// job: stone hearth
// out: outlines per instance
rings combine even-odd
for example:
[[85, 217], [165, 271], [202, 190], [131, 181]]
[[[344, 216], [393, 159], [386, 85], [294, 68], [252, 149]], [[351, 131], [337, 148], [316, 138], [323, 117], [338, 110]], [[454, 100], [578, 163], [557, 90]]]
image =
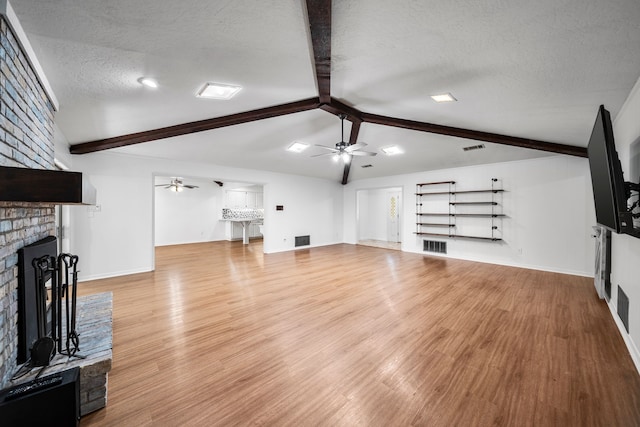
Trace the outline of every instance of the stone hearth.
[[[106, 406], [107, 402], [107, 395], [108, 373], [111, 369], [112, 361], [112, 292], [106, 292], [77, 298], [77, 331], [79, 335], [79, 350], [77, 354], [85, 357], [84, 359], [57, 354], [48, 366], [42, 372], [40, 376], [51, 374], [76, 367], [80, 367], [80, 412], [82, 416]], [[34, 379], [41, 369], [34, 368], [30, 373], [11, 383], [12, 386]], [[62, 336], [66, 336], [65, 330]], [[63, 311], [63, 319], [65, 315]]]

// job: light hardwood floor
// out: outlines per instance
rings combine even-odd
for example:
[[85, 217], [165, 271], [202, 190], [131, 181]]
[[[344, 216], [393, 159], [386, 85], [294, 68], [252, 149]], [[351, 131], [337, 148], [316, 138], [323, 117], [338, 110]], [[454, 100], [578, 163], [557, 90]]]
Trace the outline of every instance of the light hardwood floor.
[[156, 272], [83, 283], [81, 293], [114, 291], [114, 364], [109, 376], [108, 407], [81, 419], [81, 426], [229, 426], [234, 425], [497, 426], [635, 426], [640, 425], [640, 378], [604, 302], [598, 300], [591, 279], [566, 275], [447, 259], [355, 245], [338, 245], [263, 256], [261, 243], [216, 242], [159, 248], [156, 253]]
[[360, 240], [356, 243], [359, 245], [375, 247], [382, 248], [386, 249], [401, 250], [401, 242], [392, 242], [379, 240], [369, 239], [364, 240]]

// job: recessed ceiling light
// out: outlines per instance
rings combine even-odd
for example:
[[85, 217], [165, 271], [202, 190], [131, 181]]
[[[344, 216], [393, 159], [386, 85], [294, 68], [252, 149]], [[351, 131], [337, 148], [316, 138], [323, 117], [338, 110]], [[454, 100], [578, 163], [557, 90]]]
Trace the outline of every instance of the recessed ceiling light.
[[435, 101], [439, 103], [448, 102], [453, 102], [458, 100], [449, 93], [445, 93], [445, 94], [432, 95], [431, 98]]
[[300, 153], [307, 149], [310, 145], [303, 143], [295, 141], [287, 149], [287, 151], [298, 153]]
[[197, 97], [206, 98], [226, 100], [230, 99], [239, 92], [242, 88], [241, 86], [216, 83], [209, 82], [204, 85], [202, 89], [196, 94]]
[[401, 154], [404, 152], [399, 147], [395, 145], [390, 145], [392, 146], [381, 147], [381, 150], [384, 154], [389, 155], [394, 155]]
[[138, 79], [139, 83], [145, 86], [150, 88], [154, 88], [154, 89], [158, 87], [158, 83], [155, 79], [147, 77], [140, 77], [142, 78]]

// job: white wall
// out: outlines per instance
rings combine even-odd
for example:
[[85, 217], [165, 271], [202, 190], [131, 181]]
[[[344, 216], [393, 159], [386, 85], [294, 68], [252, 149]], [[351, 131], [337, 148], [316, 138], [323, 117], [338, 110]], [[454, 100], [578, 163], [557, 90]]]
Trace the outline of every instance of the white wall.
[[358, 197], [361, 202], [358, 206], [358, 225], [359, 233], [357, 237], [360, 240], [366, 240], [370, 239], [375, 240], [387, 241], [388, 238], [387, 227], [388, 203], [389, 193], [393, 191], [400, 191], [402, 188], [380, 188], [378, 189], [364, 190], [358, 191]]
[[356, 181], [347, 185], [344, 194], [345, 215], [344, 219], [345, 243], [356, 243], [356, 190], [394, 186], [403, 187], [402, 250], [422, 253], [422, 238], [414, 234], [416, 218], [416, 201], [414, 196], [417, 183], [451, 180], [456, 181], [456, 191], [491, 188], [491, 178], [499, 178], [505, 191], [501, 196], [504, 212], [508, 217], [502, 220], [501, 229], [504, 242], [499, 243], [458, 239], [445, 239], [448, 243], [448, 256], [463, 259], [588, 276], [593, 276], [594, 246], [591, 226], [595, 224], [595, 216], [588, 163], [587, 159], [564, 156], [555, 156], [538, 159], [435, 171]]
[[[640, 239], [625, 235], [612, 233], [612, 272], [611, 276], [612, 292], [610, 307], [637, 367], [640, 372], [640, 262]], [[614, 134], [617, 149], [625, 176], [626, 181], [637, 181], [638, 177], [630, 176], [631, 165], [629, 148], [640, 136], [640, 79], [636, 83], [628, 98], [614, 121]], [[617, 315], [617, 307], [618, 287], [621, 287], [629, 298], [629, 334], [624, 330]]]
[[[163, 187], [155, 187], [155, 245], [159, 246], [225, 240], [225, 222], [220, 220], [221, 212], [224, 202], [224, 190], [212, 181], [185, 177], [182, 181], [186, 184], [196, 185], [200, 188], [186, 189], [181, 192], [169, 191]], [[170, 183], [171, 177], [155, 177], [156, 185]]]
[[[339, 182], [311, 178], [205, 164], [189, 163], [139, 157], [110, 153], [95, 153], [74, 157], [73, 168], [87, 175], [97, 191], [97, 202], [101, 208], [100, 212], [94, 212], [93, 207], [75, 206], [70, 208], [73, 231], [69, 250], [79, 256], [81, 264], [80, 281], [153, 270], [154, 266], [154, 176], [185, 176], [244, 182], [256, 182], [264, 185], [265, 214], [264, 252], [269, 253], [294, 249], [294, 237], [300, 235], [311, 235], [311, 246], [318, 246], [342, 242], [342, 187]], [[284, 205], [284, 211], [275, 211], [275, 205]]]

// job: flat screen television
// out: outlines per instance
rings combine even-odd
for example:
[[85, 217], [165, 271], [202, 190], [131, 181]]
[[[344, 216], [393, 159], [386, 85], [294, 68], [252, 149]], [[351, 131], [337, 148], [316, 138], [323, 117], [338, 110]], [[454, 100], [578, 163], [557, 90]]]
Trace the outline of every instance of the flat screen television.
[[599, 108], [588, 146], [588, 156], [590, 167], [597, 223], [619, 234], [629, 226], [621, 216], [627, 212], [627, 194], [620, 161], [615, 146], [612, 124], [609, 112], [601, 104]]

